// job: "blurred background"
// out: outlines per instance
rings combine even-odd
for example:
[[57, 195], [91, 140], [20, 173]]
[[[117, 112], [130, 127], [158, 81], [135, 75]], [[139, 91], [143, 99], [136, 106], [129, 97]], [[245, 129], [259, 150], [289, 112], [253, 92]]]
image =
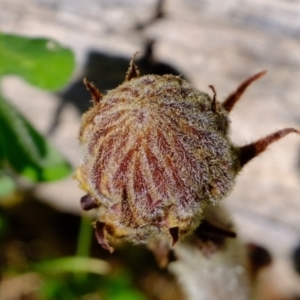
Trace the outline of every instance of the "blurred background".
[[[215, 0], [164, 0], [106, 0], [0, 0], [0, 32], [28, 37], [52, 39], [75, 54], [75, 69], [65, 85], [53, 91], [35, 87], [20, 77], [8, 74], [1, 78], [1, 93], [67, 158], [74, 170], [80, 161], [80, 150], [77, 138], [81, 115], [91, 105], [89, 96], [82, 83], [83, 76], [94, 82], [103, 93], [123, 82], [130, 58], [139, 50], [137, 62], [143, 74], [151, 73], [162, 74], [167, 73], [180, 74], [200, 90], [209, 93], [208, 85], [214, 85], [220, 102], [239, 85], [241, 81], [262, 70], [267, 70], [268, 74], [251, 86], [231, 114], [231, 137], [235, 144], [243, 145], [284, 127], [300, 127], [300, 0], [251, 0], [245, 1], [227, 0], [222, 2]], [[0, 204], [0, 299], [184, 299], [172, 277], [166, 271], [157, 269], [152, 255], [141, 247], [125, 247], [110, 256], [97, 245], [90, 229], [91, 216], [82, 213], [78, 200], [84, 195], [70, 175], [58, 181], [35, 184], [21, 181], [14, 192], [2, 197]], [[276, 144], [246, 167], [238, 177], [235, 188], [224, 204], [232, 214], [242, 240], [264, 246], [272, 254], [273, 262], [268, 275], [283, 295], [281, 299], [299, 299], [300, 295], [300, 277], [296, 274], [300, 267], [300, 139], [296, 135], [290, 135]], [[64, 257], [75, 259], [76, 255], [97, 258], [98, 270], [82, 268], [83, 261], [58, 261]], [[64, 267], [55, 269], [56, 264]]]

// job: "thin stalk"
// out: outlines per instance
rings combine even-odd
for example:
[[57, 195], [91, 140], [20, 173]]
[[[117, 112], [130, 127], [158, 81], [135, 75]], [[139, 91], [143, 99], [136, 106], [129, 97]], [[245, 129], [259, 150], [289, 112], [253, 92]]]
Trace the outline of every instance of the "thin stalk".
[[[76, 254], [77, 257], [89, 257], [90, 255], [91, 246], [92, 242], [92, 236], [93, 228], [91, 224], [91, 220], [88, 218], [82, 215], [81, 220], [78, 237], [77, 243]], [[81, 281], [85, 279], [86, 279], [87, 273], [78, 273], [74, 275], [76, 279]]]

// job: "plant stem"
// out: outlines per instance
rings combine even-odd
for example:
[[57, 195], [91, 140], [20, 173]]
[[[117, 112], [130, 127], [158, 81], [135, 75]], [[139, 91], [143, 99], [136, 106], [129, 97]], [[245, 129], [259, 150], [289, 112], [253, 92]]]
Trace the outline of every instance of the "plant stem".
[[90, 255], [90, 251], [92, 239], [92, 233], [93, 229], [91, 225], [91, 220], [88, 218], [84, 216], [81, 217], [81, 222], [79, 230], [78, 240], [77, 243], [76, 256], [82, 256], [87, 257]]
[[[88, 257], [90, 256], [90, 252], [92, 240], [92, 234], [93, 228], [91, 224], [91, 220], [88, 218], [82, 215], [81, 220], [78, 236], [76, 252], [76, 256], [79, 257]], [[87, 278], [87, 273], [76, 273], [74, 274], [75, 280], [81, 281], [83, 281]]]

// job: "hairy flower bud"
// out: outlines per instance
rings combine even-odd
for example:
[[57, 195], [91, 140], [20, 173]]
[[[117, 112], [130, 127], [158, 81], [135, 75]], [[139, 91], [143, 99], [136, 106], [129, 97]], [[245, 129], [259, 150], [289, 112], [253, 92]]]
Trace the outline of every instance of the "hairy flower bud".
[[265, 72], [260, 73], [243, 82], [237, 90], [227, 98], [223, 104], [217, 102], [215, 89], [211, 86], [214, 94], [212, 98], [207, 94], [199, 91], [190, 84], [178, 76], [168, 75], [159, 76], [153, 75], [140, 76], [137, 68], [132, 60], [123, 84], [103, 96], [93, 84], [85, 80], [85, 84], [92, 95], [94, 106], [83, 115], [79, 138], [83, 148], [83, 158], [76, 176], [88, 196], [82, 197], [82, 205], [85, 210], [96, 208], [98, 212], [98, 218], [95, 224], [97, 240], [105, 248], [112, 251], [112, 245], [125, 241], [136, 243], [146, 243], [152, 240], [163, 240], [172, 245], [199, 227], [206, 205], [215, 205], [231, 191], [236, 175], [243, 165], [263, 151], [269, 144], [291, 132], [299, 132], [294, 129], [285, 129], [249, 145], [238, 147], [233, 145], [228, 136], [229, 122], [228, 113], [250, 83], [262, 76]]

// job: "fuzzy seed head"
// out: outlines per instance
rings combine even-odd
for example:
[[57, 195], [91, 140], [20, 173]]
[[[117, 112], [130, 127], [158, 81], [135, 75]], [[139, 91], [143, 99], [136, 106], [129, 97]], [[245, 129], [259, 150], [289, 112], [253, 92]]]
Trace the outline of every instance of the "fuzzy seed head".
[[269, 144], [291, 132], [300, 132], [291, 128], [282, 130], [251, 144], [241, 147], [233, 146], [228, 137], [229, 118], [228, 113], [251, 82], [262, 76], [266, 72], [261, 72], [242, 83], [238, 89], [226, 99], [223, 104], [218, 103], [215, 90], [212, 85], [213, 97], [199, 91], [180, 77], [171, 75], [148, 75], [139, 77], [139, 71], [132, 60], [124, 83], [102, 96], [97, 88], [85, 79], [85, 83], [92, 95], [94, 106], [82, 116], [79, 139], [83, 149], [83, 158], [75, 176], [88, 195], [82, 198], [82, 209], [97, 209], [96, 234], [99, 243], [110, 252], [113, 246], [121, 242], [146, 243], [161, 241], [171, 246], [199, 227], [206, 205], [215, 205], [228, 194], [232, 188], [236, 175], [243, 165], [266, 149]]
[[228, 193], [233, 185], [236, 169], [232, 146], [228, 140], [228, 120], [227, 113], [220, 105], [215, 107], [213, 101], [208, 95], [197, 90], [184, 80], [179, 77], [171, 75], [158, 76], [154, 75], [147, 75], [126, 81], [115, 89], [108, 92], [98, 104], [84, 114], [80, 131], [80, 141], [83, 147], [84, 157], [78, 171], [81, 176], [77, 176], [88, 193], [99, 205], [99, 220], [109, 228], [105, 234], [108, 241], [113, 243], [113, 239], [123, 239], [135, 242], [145, 242], [152, 237], [159, 236], [171, 242], [170, 228], [178, 227], [180, 236], [187, 234], [198, 226], [204, 209], [207, 204], [215, 204]]

